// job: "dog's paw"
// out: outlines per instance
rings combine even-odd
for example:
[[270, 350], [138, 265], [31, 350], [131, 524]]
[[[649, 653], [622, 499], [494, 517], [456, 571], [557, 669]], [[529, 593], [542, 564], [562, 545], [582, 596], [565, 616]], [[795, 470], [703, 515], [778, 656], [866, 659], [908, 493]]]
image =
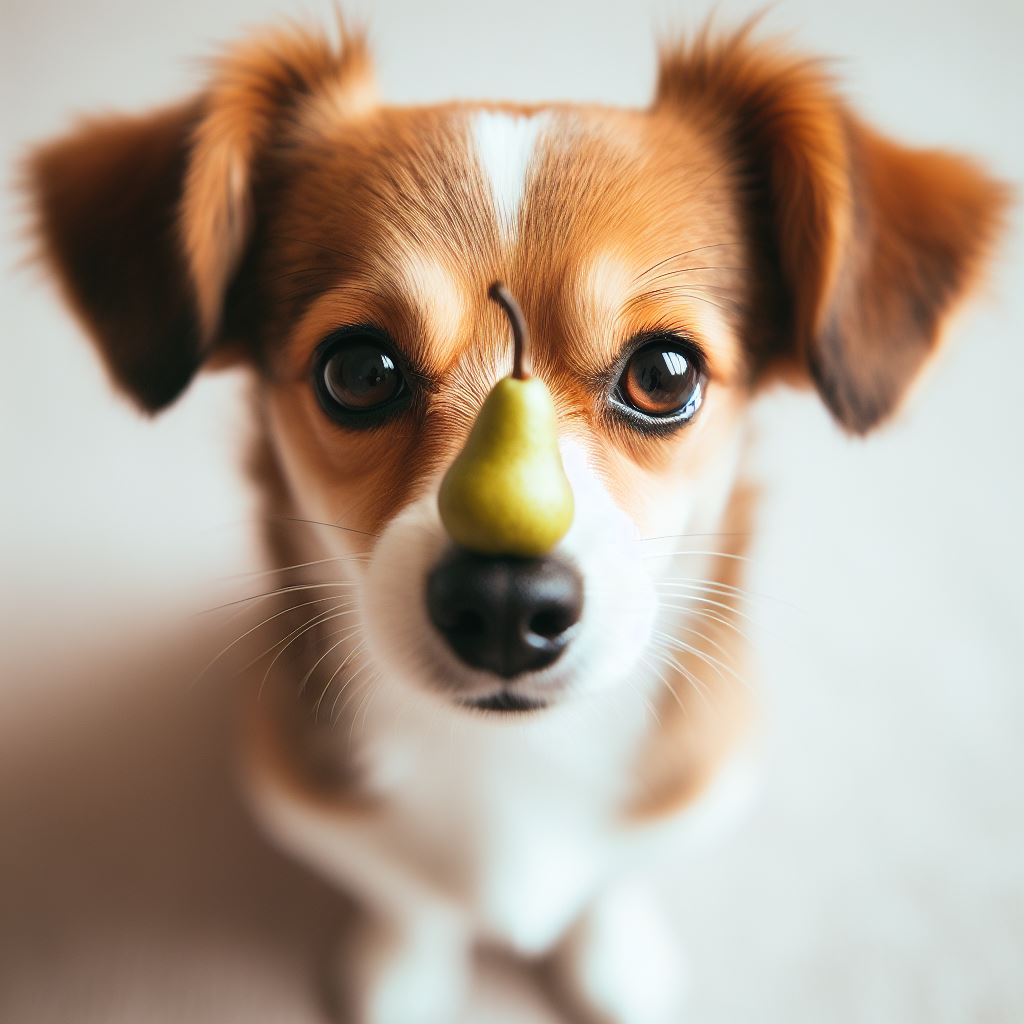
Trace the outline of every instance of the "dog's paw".
[[564, 940], [555, 957], [555, 982], [562, 996], [590, 1024], [682, 1024], [686, 992], [686, 967], [678, 940], [649, 894], [639, 886], [620, 886], [605, 894], [583, 915]]
[[450, 919], [425, 915], [414, 920], [367, 922], [339, 945], [330, 965], [328, 981], [331, 1008], [339, 1024], [451, 1024], [460, 1018], [468, 992], [470, 946], [463, 932]]

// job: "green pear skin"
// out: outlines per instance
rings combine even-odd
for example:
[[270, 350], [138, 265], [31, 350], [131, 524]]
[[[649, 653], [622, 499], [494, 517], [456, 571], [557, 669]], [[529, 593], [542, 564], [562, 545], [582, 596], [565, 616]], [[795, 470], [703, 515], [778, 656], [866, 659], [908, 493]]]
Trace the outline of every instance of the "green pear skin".
[[557, 441], [556, 413], [550, 393], [540, 378], [517, 379], [509, 376], [498, 382], [483, 404], [464, 447], [445, 475], [438, 495], [441, 520], [452, 539], [461, 546], [483, 554], [537, 557], [550, 552], [568, 531], [574, 515], [573, 493], [563, 467]]

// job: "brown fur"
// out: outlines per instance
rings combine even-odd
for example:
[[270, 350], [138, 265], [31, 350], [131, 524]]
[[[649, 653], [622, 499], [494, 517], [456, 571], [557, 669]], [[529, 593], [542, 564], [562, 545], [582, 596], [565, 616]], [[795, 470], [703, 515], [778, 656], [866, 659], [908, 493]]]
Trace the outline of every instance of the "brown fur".
[[[367, 55], [357, 36], [334, 48], [317, 35], [293, 29], [229, 51], [196, 101], [147, 116], [94, 122], [37, 152], [29, 165], [46, 253], [120, 387], [151, 412], [173, 401], [210, 353], [237, 353], [259, 370], [270, 461], [277, 460], [281, 508], [311, 508], [317, 517], [376, 534], [457, 449], [491, 383], [508, 369], [507, 325], [486, 297], [487, 283], [501, 276], [520, 300], [535, 336], [535, 369], [553, 389], [563, 430], [581, 439], [641, 531], [649, 533], [676, 497], [705, 479], [752, 391], [774, 370], [811, 379], [842, 426], [863, 433], [891, 414], [938, 339], [943, 321], [977, 279], [998, 228], [1007, 192], [964, 159], [901, 147], [867, 128], [847, 109], [821, 65], [751, 41], [749, 31], [665, 50], [654, 106], [645, 111], [553, 106], [562, 142], [547, 149], [525, 199], [514, 257], [506, 261], [484, 181], [470, 158], [462, 105], [399, 110], [375, 105]], [[400, 422], [376, 431], [347, 431], [323, 415], [309, 382], [311, 352], [338, 325], [378, 323], [393, 335], [420, 381], [419, 397]], [[664, 438], [642, 436], [611, 418], [599, 396], [624, 341], [654, 327], [685, 331], [704, 352], [711, 373], [707, 400], [695, 427]], [[704, 714], [681, 674], [673, 680], [687, 707], [662, 706], [663, 725], [640, 772], [644, 794], [635, 811], [644, 816], [676, 807], [698, 791], [740, 729], [742, 700], [716, 683], [717, 718]], [[722, 583], [737, 580], [735, 562], [718, 566]], [[727, 648], [733, 638], [714, 627], [708, 635]]]
[[821, 64], [750, 40], [751, 27], [720, 40], [703, 32], [692, 45], [665, 50], [659, 79], [656, 106], [673, 106], [716, 124], [724, 143], [744, 166], [753, 224], [763, 231], [762, 258], [778, 266], [781, 288], [780, 316], [769, 336], [761, 339], [763, 360], [770, 361], [780, 351], [803, 361], [832, 412], [846, 428], [862, 434], [889, 416], [939, 339], [942, 322], [975, 281], [999, 229], [1009, 192], [964, 158], [932, 150], [912, 150], [884, 138], [850, 113]]
[[111, 118], [87, 122], [74, 134], [43, 147], [33, 156], [29, 168], [38, 211], [38, 231], [44, 254], [55, 270], [68, 300], [86, 326], [116, 383], [146, 408], [155, 411], [177, 398], [202, 361], [198, 318], [186, 278], [185, 257], [178, 242], [176, 214], [188, 162], [188, 137], [199, 116], [198, 104], [191, 102], [139, 118]]

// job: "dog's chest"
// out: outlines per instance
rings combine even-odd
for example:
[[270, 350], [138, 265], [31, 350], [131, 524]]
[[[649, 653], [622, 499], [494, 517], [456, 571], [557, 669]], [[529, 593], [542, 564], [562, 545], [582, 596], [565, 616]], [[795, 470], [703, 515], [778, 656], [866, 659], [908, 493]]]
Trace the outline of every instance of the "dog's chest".
[[629, 841], [619, 821], [642, 715], [609, 708], [606, 716], [595, 712], [497, 724], [470, 719], [453, 723], [419, 718], [368, 720], [364, 751], [374, 788], [386, 795], [392, 843], [385, 855], [407, 863], [408, 870], [431, 875], [438, 888], [470, 915], [474, 926], [483, 936], [524, 953], [541, 952], [552, 944], [610, 872]]

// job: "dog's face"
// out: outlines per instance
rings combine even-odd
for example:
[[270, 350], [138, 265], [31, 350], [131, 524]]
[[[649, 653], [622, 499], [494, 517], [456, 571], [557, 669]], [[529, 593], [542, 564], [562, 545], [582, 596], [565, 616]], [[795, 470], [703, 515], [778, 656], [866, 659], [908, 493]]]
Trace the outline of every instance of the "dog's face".
[[[748, 375], [741, 335], [751, 276], [733, 170], [717, 142], [685, 121], [625, 112], [567, 110], [520, 111], [450, 107], [371, 114], [353, 139], [342, 121], [307, 155], [267, 227], [272, 244], [261, 255], [271, 321], [265, 386], [272, 431], [293, 494], [307, 517], [382, 535], [360, 586], [372, 657], [394, 677], [435, 688], [460, 702], [549, 703], [565, 692], [604, 687], [627, 677], [648, 647], [656, 608], [650, 548], [639, 539], [715, 528], [732, 473], [730, 454]], [[429, 578], [452, 548], [435, 511], [439, 478], [459, 449], [485, 395], [512, 364], [507, 322], [487, 297], [487, 282], [500, 274], [520, 299], [534, 337], [534, 370], [550, 387], [560, 414], [563, 457], [576, 497], [575, 525], [550, 562], [580, 579], [580, 617], [558, 632], [560, 658], [535, 670], [491, 648], [468, 660], [435, 628], [425, 599]], [[497, 646], [517, 641], [495, 622], [479, 623]], [[470, 560], [454, 572], [491, 574], [487, 560]], [[360, 538], [338, 532], [338, 552], [359, 547]], [[376, 381], [367, 398], [356, 393], [366, 372]]]
[[[48, 251], [119, 382], [152, 410], [174, 398], [208, 352], [233, 353], [258, 369], [267, 429], [295, 512], [338, 526], [331, 556], [359, 551], [372, 534], [373, 554], [355, 574], [371, 657], [389, 680], [484, 708], [525, 708], [626, 682], [650, 652], [658, 609], [657, 560], [643, 540], [670, 536], [696, 553], [715, 544], [682, 538], [715, 532], [733, 483], [744, 409], [772, 375], [813, 381], [841, 424], [862, 433], [890, 414], [936, 342], [942, 320], [973, 280], [996, 227], [1003, 194], [974, 168], [954, 158], [898, 148], [855, 121], [814, 67], [750, 45], [745, 35], [668, 54], [652, 109], [472, 106], [396, 109], [376, 104], [359, 42], [336, 53], [317, 36], [273, 36], [232, 53], [202, 98], [150, 118], [102, 123], [42, 151], [33, 164]], [[487, 297], [488, 284], [500, 276], [519, 300], [534, 336], [534, 369], [555, 396], [564, 461], [578, 509], [571, 531], [544, 566], [462, 559], [456, 587], [483, 602], [472, 614], [431, 606], [431, 582], [455, 558], [436, 511], [437, 488], [491, 387], [512, 365], [507, 323]], [[467, 645], [453, 630], [486, 632]]]

